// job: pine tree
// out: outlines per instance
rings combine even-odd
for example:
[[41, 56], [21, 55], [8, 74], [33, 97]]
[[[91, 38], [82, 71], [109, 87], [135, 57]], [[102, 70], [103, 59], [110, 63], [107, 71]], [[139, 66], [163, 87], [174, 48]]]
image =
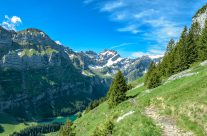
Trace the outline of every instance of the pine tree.
[[64, 125], [60, 128], [59, 135], [62, 136], [75, 136], [75, 134], [73, 132], [72, 126], [72, 122], [68, 119], [65, 124], [66, 125]]
[[156, 67], [156, 65], [153, 61], [150, 65], [150, 66], [145, 78], [145, 86], [150, 89], [152, 88], [159, 87], [157, 86], [161, 85], [161, 63], [159, 63]]
[[175, 41], [172, 39], [171, 39], [168, 44], [167, 47], [167, 49], [162, 61], [160, 65], [159, 64], [160, 68], [159, 67], [161, 75], [165, 77], [166, 76], [168, 76], [172, 74], [173, 72], [173, 63], [174, 65], [173, 61], [174, 59], [173, 55], [173, 51], [175, 47]]
[[115, 78], [109, 90], [108, 94], [107, 98], [108, 96], [108, 103], [110, 107], [113, 107], [117, 105], [126, 99], [126, 93], [128, 89], [125, 78], [124, 77], [121, 71], [117, 71], [119, 72], [115, 75]]
[[193, 23], [190, 30], [189, 29], [189, 33], [187, 37], [187, 60], [189, 65], [197, 61], [198, 59], [199, 52], [198, 51], [198, 47], [199, 43], [198, 43], [200, 35], [200, 26], [198, 22], [194, 23]]
[[158, 71], [155, 69], [151, 74], [149, 78], [149, 81], [147, 87], [149, 89], [155, 88], [161, 85], [161, 77]]
[[207, 58], [207, 22], [206, 20], [205, 27], [202, 31], [201, 36], [199, 42], [199, 60], [202, 61], [206, 60]]
[[148, 82], [151, 75], [151, 74], [156, 67], [154, 62], [151, 62], [150, 67], [149, 65], [148, 72], [146, 74], [144, 83], [146, 87], [147, 85], [148, 87]]
[[187, 39], [188, 31], [187, 27], [185, 27], [181, 35], [180, 39], [177, 44], [175, 48], [175, 50], [174, 54], [173, 54], [176, 59], [174, 61], [174, 65], [175, 63], [174, 67], [175, 73], [182, 71], [188, 68], [189, 68], [190, 65], [188, 64], [187, 53], [188, 50], [186, 49], [188, 48], [187, 43]]
[[172, 49], [173, 50], [175, 46], [175, 42], [174, 39], [171, 39], [168, 44], [167, 47], [166, 54], [170, 53], [171, 51], [172, 53]]
[[167, 61], [167, 64], [166, 69], [167, 67], [166, 72], [166, 76], [169, 76], [175, 73], [173, 72], [174, 70], [174, 58], [175, 60], [174, 55], [174, 51], [176, 43], [175, 42], [173, 39], [171, 39], [168, 45]]

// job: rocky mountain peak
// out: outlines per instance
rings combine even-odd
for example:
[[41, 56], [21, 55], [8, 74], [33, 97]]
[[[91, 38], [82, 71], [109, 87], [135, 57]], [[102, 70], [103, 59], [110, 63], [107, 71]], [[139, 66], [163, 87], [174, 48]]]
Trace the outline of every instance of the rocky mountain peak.
[[96, 52], [92, 51], [86, 51], [85, 53], [89, 58], [96, 59], [98, 55]]
[[98, 54], [100, 55], [98, 55], [100, 60], [108, 60], [115, 57], [120, 57], [120, 55], [116, 52], [118, 51], [110, 50], [105, 50], [102, 52]]
[[44, 45], [42, 46], [47, 45], [56, 45], [56, 44], [47, 34], [42, 31], [38, 29], [32, 28], [30, 28], [25, 30], [19, 31], [15, 34], [13, 34], [13, 41], [19, 43], [21, 45]]
[[12, 39], [11, 41], [12, 34], [1, 26], [0, 27], [0, 45], [1, 47], [11, 45], [12, 43]]

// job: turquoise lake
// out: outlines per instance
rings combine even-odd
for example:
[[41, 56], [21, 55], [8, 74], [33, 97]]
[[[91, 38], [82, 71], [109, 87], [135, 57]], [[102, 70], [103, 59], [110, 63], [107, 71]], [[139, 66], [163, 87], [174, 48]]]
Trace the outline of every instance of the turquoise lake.
[[40, 121], [39, 124], [45, 124], [58, 123], [65, 123], [67, 119], [70, 119], [72, 122], [76, 120], [77, 116], [76, 118], [76, 115], [70, 115], [72, 116], [61, 117], [49, 118], [43, 121]]

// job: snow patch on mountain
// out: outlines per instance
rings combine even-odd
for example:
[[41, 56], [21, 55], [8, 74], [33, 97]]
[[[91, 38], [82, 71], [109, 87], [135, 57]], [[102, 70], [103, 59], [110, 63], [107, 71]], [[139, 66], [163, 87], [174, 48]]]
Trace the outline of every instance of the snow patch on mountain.
[[122, 60], [123, 60], [123, 58], [119, 58], [113, 61], [113, 58], [110, 58], [105, 66], [111, 66], [115, 64], [116, 64]]

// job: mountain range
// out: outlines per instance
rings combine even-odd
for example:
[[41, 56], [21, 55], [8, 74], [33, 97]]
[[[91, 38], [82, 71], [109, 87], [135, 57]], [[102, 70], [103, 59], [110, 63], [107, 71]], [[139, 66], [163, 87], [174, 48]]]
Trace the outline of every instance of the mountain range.
[[7, 30], [0, 26], [0, 105], [0, 111], [6, 112], [22, 119], [23, 118], [29, 119], [72, 114], [85, 108], [90, 101], [105, 96], [111, 83], [113, 76], [118, 70], [122, 70], [128, 81], [132, 81], [143, 75], [152, 61], [157, 61], [160, 59], [152, 59], [147, 56], [135, 59], [123, 58], [114, 50], [105, 50], [99, 54], [92, 51], [80, 52], [76, 52], [68, 47], [58, 44], [50, 38], [47, 34], [40, 30], [32, 28], [17, 32], [15, 31]]

